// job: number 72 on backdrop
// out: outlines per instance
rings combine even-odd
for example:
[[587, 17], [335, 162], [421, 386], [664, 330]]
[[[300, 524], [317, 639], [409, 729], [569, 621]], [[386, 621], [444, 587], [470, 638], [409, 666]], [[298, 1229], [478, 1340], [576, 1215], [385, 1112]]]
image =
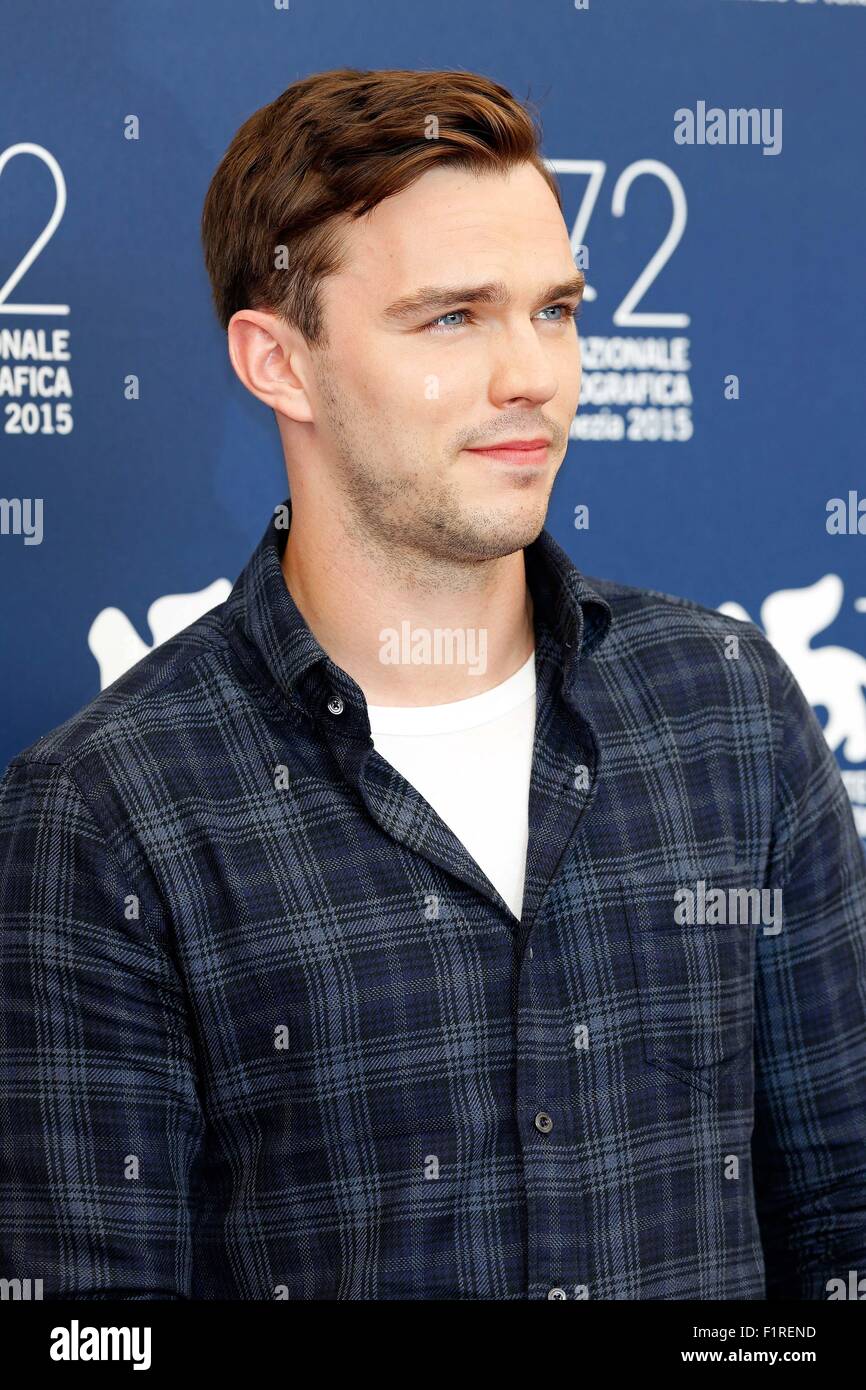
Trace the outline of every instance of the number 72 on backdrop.
[[25, 274], [54, 234], [63, 216], [66, 205], [66, 184], [60, 165], [54, 156], [45, 147], [25, 141], [0, 151], [0, 176], [11, 158], [24, 154], [33, 156], [45, 163], [54, 179], [55, 201], [53, 210], [45, 226], [7, 279], [0, 286], [0, 314], [69, 315], [69, 304], [37, 304], [7, 303], [8, 296]]
[[[655, 159], [642, 159], [629, 164], [619, 175], [613, 189], [611, 209], [614, 216], [621, 217], [625, 213], [628, 194], [634, 181], [641, 176], [651, 176], [659, 179], [668, 191], [672, 205], [671, 223], [663, 240], [614, 311], [612, 322], [618, 327], [654, 327], [683, 328], [689, 325], [691, 316], [682, 312], [638, 312], [635, 307], [642, 299], [672, 255], [682, 237], [687, 221], [687, 199], [680, 180], [670, 167]], [[576, 257], [586, 242], [586, 233], [607, 169], [606, 163], [600, 160], [551, 158], [543, 161], [557, 175], [574, 174], [587, 176], [587, 183], [570, 236], [572, 255]], [[585, 301], [594, 301], [598, 292], [587, 283], [584, 293]]]

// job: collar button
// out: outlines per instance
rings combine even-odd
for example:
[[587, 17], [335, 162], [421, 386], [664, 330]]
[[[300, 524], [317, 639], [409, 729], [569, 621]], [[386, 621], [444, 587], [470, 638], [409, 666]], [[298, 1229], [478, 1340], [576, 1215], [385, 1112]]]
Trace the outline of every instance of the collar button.
[[344, 709], [344, 703], [341, 697], [335, 696], [328, 701], [327, 707], [330, 713], [334, 715], [338, 715], [342, 713]]

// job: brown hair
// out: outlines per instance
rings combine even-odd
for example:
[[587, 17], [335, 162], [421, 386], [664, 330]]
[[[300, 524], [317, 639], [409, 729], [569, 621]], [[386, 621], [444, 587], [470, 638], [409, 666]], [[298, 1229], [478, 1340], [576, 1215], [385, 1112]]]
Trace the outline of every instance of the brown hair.
[[[558, 183], [540, 157], [538, 118], [499, 84], [476, 73], [453, 70], [360, 70], [344, 68], [311, 75], [292, 84], [276, 99], [250, 116], [236, 133], [212, 179], [203, 206], [201, 235], [216, 313], [224, 329], [239, 308], [269, 309], [296, 326], [312, 346], [325, 346], [318, 281], [341, 268], [340, 219], [359, 217], [442, 161], [479, 172], [504, 172], [523, 161], [535, 165], [563, 209]], [[278, 261], [278, 247], [287, 248]]]

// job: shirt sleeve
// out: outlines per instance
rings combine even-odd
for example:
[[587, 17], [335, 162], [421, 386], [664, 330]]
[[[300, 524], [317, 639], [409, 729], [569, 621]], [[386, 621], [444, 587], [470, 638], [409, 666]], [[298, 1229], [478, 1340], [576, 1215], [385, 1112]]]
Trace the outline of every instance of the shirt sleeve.
[[778, 720], [773, 829], [768, 884], [781, 889], [782, 927], [776, 935], [758, 928], [755, 1009], [755, 1122], [752, 1151], [757, 1210], [766, 1265], [768, 1299], [827, 1299], [829, 1280], [848, 1281], [849, 1270], [866, 1273], [866, 859], [840, 772], [817, 719], [788, 666], [771, 648]]
[[136, 887], [123, 872], [73, 778], [59, 764], [13, 761], [0, 783], [0, 1279], [42, 1281], [42, 1298], [178, 1299], [191, 1297], [191, 1174], [201, 1139], [203, 1124], [181, 982], [165, 946], [165, 926], [156, 891]]

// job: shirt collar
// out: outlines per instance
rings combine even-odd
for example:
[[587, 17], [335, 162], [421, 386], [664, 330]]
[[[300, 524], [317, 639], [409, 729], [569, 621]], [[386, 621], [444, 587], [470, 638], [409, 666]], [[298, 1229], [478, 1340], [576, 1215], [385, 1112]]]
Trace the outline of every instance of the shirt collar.
[[[262, 538], [238, 578], [222, 609], [230, 630], [251, 645], [279, 689], [286, 695], [302, 695], [311, 689], [310, 676], [317, 667], [315, 689], [317, 702], [323, 689], [338, 690], [353, 698], [363, 697], [354, 680], [332, 662], [311, 631], [286, 586], [280, 563], [291, 523], [291, 499], [287, 499], [274, 510]], [[604, 640], [612, 618], [610, 604], [596, 592], [545, 528], [524, 551], [527, 579], [533, 598], [534, 620], [544, 622], [562, 649], [565, 685], [571, 688], [579, 662]]]

